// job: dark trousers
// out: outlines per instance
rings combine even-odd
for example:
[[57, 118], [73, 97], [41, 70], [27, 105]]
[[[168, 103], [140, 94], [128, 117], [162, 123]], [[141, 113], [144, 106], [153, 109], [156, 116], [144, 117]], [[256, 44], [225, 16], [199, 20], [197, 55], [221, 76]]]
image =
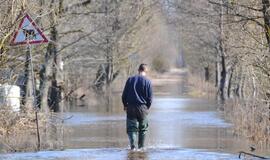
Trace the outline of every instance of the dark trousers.
[[147, 117], [148, 113], [148, 109], [147, 106], [143, 105], [139, 105], [141, 106], [128, 106], [127, 109], [127, 116], [126, 127], [128, 136], [129, 136], [131, 147], [135, 147], [134, 143], [137, 136], [139, 133], [138, 146], [140, 148], [144, 147], [144, 143], [145, 135], [148, 129], [148, 121]]

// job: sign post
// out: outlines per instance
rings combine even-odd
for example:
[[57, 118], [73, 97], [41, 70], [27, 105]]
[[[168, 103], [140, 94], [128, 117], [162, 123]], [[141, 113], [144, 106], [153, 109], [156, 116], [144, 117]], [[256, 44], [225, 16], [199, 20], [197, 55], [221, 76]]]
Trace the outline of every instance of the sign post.
[[32, 51], [31, 45], [34, 44], [48, 43], [48, 39], [46, 37], [30, 16], [27, 13], [23, 18], [19, 25], [18, 30], [16, 30], [16, 31], [13, 38], [11, 42], [11, 45], [27, 45], [27, 51], [29, 55], [29, 60], [28, 59], [25, 61], [29, 61], [30, 60], [31, 76], [32, 80], [32, 86], [33, 92], [32, 90], [33, 96], [33, 105], [35, 110], [35, 114], [37, 131], [37, 147], [39, 151], [40, 149], [40, 134], [39, 129], [38, 114], [37, 99], [36, 92], [35, 77], [34, 72]]

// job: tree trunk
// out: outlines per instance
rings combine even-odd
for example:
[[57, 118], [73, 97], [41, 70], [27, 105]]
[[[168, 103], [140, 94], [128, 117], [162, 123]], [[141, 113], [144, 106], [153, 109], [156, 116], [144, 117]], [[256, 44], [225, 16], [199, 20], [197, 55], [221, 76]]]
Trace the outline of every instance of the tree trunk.
[[269, 0], [262, 0], [263, 14], [265, 26], [265, 33], [266, 37], [269, 50], [270, 50], [270, 31], [269, 33], [270, 27], [270, 17], [269, 12], [270, 4]]
[[241, 67], [237, 70], [236, 75], [236, 80], [235, 81], [236, 85], [234, 90], [234, 94], [239, 98], [240, 96], [240, 92], [242, 77], [242, 73], [243, 75], [242, 71], [242, 67], [240, 66]]
[[50, 55], [51, 51], [50, 52], [52, 43], [49, 43], [45, 57], [45, 63], [41, 69], [40, 72], [41, 83], [40, 84], [40, 99], [41, 105], [40, 103], [41, 109], [41, 111], [44, 112], [48, 113], [50, 109], [48, 103], [48, 94], [50, 86], [51, 77], [52, 71], [52, 56]]
[[210, 78], [209, 67], [209, 66], [205, 67], [204, 66], [205, 76], [205, 81], [208, 82]]
[[240, 98], [244, 98], [245, 96], [245, 91], [244, 87], [245, 89], [246, 78], [245, 74], [242, 74], [240, 86], [239, 92]]
[[223, 0], [219, 3], [221, 3], [220, 12], [220, 20], [219, 27], [220, 31], [219, 44], [219, 51], [220, 61], [217, 62], [220, 62], [221, 72], [220, 79], [219, 92], [220, 100], [224, 101], [226, 97], [225, 85], [227, 76], [226, 64], [225, 53], [224, 40], [223, 42], [224, 32], [224, 23], [223, 25], [224, 17], [224, 9], [223, 5], [224, 3], [223, 1], [225, 0]]
[[232, 88], [232, 81], [234, 70], [232, 69], [228, 75], [228, 83], [227, 87], [228, 85], [227, 90], [227, 96], [228, 98], [232, 98], [231, 90]]
[[226, 89], [225, 91], [226, 83], [227, 73], [226, 69], [225, 58], [224, 56], [221, 56], [221, 70], [222, 68], [221, 73], [220, 85], [219, 87], [220, 93], [220, 97], [223, 102], [226, 98]]
[[25, 79], [23, 87], [23, 91], [24, 95], [23, 98], [23, 103], [27, 110], [28, 109], [33, 109], [33, 91], [32, 86], [33, 88], [31, 78], [34, 78], [32, 74], [32, 77], [30, 77], [31, 73], [30, 56], [30, 49], [27, 49], [26, 54], [26, 55], [25, 72], [24, 70], [25, 74]]
[[[56, 112], [59, 111], [60, 107], [59, 105], [61, 92], [60, 87], [58, 84], [57, 73], [58, 75], [58, 67], [59, 63], [57, 55], [57, 48], [55, 44], [56, 43], [51, 43], [49, 50], [49, 54], [53, 60], [52, 61], [52, 73], [51, 86], [49, 90], [49, 97], [48, 95], [49, 101], [49, 108]], [[51, 39], [55, 42], [57, 41], [58, 37], [58, 32], [53, 22], [51, 25]]]
[[215, 82], [216, 80], [215, 85], [218, 89], [220, 85], [220, 78], [221, 80], [220, 76], [221, 78], [220, 74], [221, 75], [220, 63], [219, 60], [220, 62], [220, 57], [218, 52], [220, 51], [218, 49], [217, 52], [217, 58], [215, 63], [217, 63], [215, 65], [216, 69], [215, 67], [216, 71], [215, 72], [216, 76], [214, 77], [216, 77]]
[[44, 93], [44, 89], [46, 80], [46, 68], [44, 64], [42, 65], [41, 66], [41, 67], [39, 71], [40, 83], [39, 89], [38, 102], [38, 106], [41, 110], [42, 112], [46, 112], [47, 114], [47, 107], [44, 108], [44, 106], [47, 106], [41, 103], [44, 103], [42, 102], [42, 98]]
[[[55, 19], [55, 13], [52, 13], [49, 15], [50, 19], [50, 38], [52, 42], [49, 43], [45, 59], [45, 73], [46, 73], [43, 80], [43, 84], [41, 90], [41, 106], [42, 110], [46, 112], [50, 109], [54, 111], [59, 111], [60, 108], [59, 103], [61, 100], [61, 85], [58, 84], [58, 79], [59, 81], [58, 74], [60, 63], [60, 57], [57, 56], [57, 50], [56, 43], [58, 39], [58, 32], [55, 25], [56, 24]], [[50, 8], [54, 9], [53, 8], [56, 3], [52, 0], [51, 3]]]
[[252, 93], [253, 98], [256, 98], [257, 96], [257, 89], [256, 80], [254, 76], [252, 76], [252, 80], [253, 90], [253, 95]]

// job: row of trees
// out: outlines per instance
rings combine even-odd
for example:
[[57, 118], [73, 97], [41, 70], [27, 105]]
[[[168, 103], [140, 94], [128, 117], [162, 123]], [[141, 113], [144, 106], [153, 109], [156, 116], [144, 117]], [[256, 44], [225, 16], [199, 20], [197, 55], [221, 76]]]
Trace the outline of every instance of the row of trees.
[[170, 9], [169, 10], [173, 16], [168, 17], [168, 22], [177, 26], [181, 33], [183, 46], [185, 55], [193, 71], [197, 73], [201, 73], [206, 76], [205, 79], [213, 81], [219, 89], [220, 98], [223, 100], [234, 96], [245, 97], [255, 96], [259, 94], [266, 99], [269, 92], [266, 87], [267, 83], [260, 83], [268, 80], [269, 70], [267, 67], [268, 63], [269, 42], [268, 15], [268, 1], [226, 1], [202, 0], [194, 2], [190, 1], [177, 1], [169, 0], [167, 3]]
[[[260, 131], [267, 141], [269, 137], [269, 132], [268, 127], [263, 124], [269, 121], [269, 117], [264, 115], [269, 105], [270, 97], [270, 87], [269, 82], [270, 78], [269, 53], [270, 46], [269, 41], [269, 25], [270, 19], [269, 10], [270, 4], [268, 0], [197, 0], [195, 1], [165, 0], [167, 7], [167, 14], [173, 15], [168, 17], [168, 23], [177, 27], [180, 33], [184, 54], [191, 70], [195, 75], [199, 75], [207, 81], [216, 84], [218, 99], [223, 102], [229, 99], [242, 99], [237, 102], [238, 111], [243, 113], [237, 115], [234, 119], [250, 119], [243, 123], [237, 124], [242, 126], [242, 133], [245, 130], [253, 130], [256, 126], [261, 125]], [[251, 137], [256, 137], [255, 132], [245, 132]], [[252, 113], [253, 117], [248, 116]]]
[[130, 57], [135, 56], [139, 44], [133, 43], [134, 37], [144, 22], [147, 17], [151, 17], [151, 11], [153, 7], [157, 2], [148, 0], [138, 1], [104, 0], [99, 1], [89, 0], [80, 1], [62, 0], [52, 0], [48, 1], [42, 0], [35, 1], [21, 0], [10, 1], [4, 0], [0, 4], [1, 16], [0, 32], [1, 42], [0, 47], [1, 61], [1, 84], [7, 83], [12, 84], [16, 83], [21, 86], [23, 97], [23, 103], [25, 107], [32, 107], [33, 85], [31, 79], [33, 78], [30, 72], [30, 59], [28, 49], [24, 46], [10, 46], [10, 41], [20, 21], [26, 13], [30, 14], [33, 18], [44, 31], [50, 41], [46, 44], [32, 46], [33, 59], [35, 72], [35, 79], [38, 85], [37, 90], [38, 104], [42, 111], [47, 112], [51, 110], [57, 111], [61, 110], [61, 103], [63, 99], [67, 98], [79, 88], [87, 88], [84, 90], [91, 90], [104, 95], [110, 88], [111, 84], [119, 74], [121, 69], [126, 68], [130, 63]]
[[[138, 0], [134, 1], [112, 0], [40, 0], [33, 1], [26, 0], [0, 0], [0, 84], [12, 84], [19, 85], [21, 89], [22, 107], [23, 111], [19, 114], [10, 111], [5, 107], [1, 107], [1, 114], [5, 120], [0, 126], [0, 141], [8, 151], [15, 151], [51, 148], [64, 147], [61, 138], [63, 135], [63, 117], [58, 117], [49, 111], [64, 111], [64, 107], [63, 102], [71, 97], [78, 97], [91, 96], [92, 92], [99, 97], [105, 97], [107, 105], [110, 104], [111, 92], [111, 88], [112, 84], [119, 75], [125, 75], [125, 71], [129, 74], [137, 67], [137, 63], [143, 59], [139, 52], [142, 48], [142, 44], [147, 41], [144, 40], [145, 34], [142, 29], [145, 24], [150, 24], [154, 12], [157, 8], [157, 1], [153, 0]], [[50, 41], [46, 44], [27, 46], [11, 46], [10, 43], [15, 31], [17, 30], [20, 22], [27, 12], [43, 31]], [[36, 97], [36, 105], [40, 108], [39, 117], [32, 115], [34, 101], [33, 97]], [[34, 65], [34, 77], [31, 73], [31, 60]], [[38, 136], [38, 143], [31, 137], [34, 135]], [[30, 48], [32, 52], [32, 60], [30, 56]], [[88, 99], [93, 99], [96, 97], [89, 97]]]

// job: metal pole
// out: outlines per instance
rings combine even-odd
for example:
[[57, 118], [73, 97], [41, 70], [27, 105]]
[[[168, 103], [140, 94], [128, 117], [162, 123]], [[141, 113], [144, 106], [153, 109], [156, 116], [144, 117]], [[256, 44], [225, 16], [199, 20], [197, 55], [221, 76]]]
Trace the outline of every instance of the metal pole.
[[33, 66], [32, 55], [31, 50], [31, 46], [28, 42], [28, 49], [30, 56], [30, 61], [32, 80], [33, 95], [34, 99], [33, 102], [35, 113], [36, 122], [37, 132], [37, 141], [38, 141], [37, 145], [37, 149], [40, 150], [40, 134], [39, 130], [38, 115], [37, 101], [36, 98], [36, 90], [35, 79]]

